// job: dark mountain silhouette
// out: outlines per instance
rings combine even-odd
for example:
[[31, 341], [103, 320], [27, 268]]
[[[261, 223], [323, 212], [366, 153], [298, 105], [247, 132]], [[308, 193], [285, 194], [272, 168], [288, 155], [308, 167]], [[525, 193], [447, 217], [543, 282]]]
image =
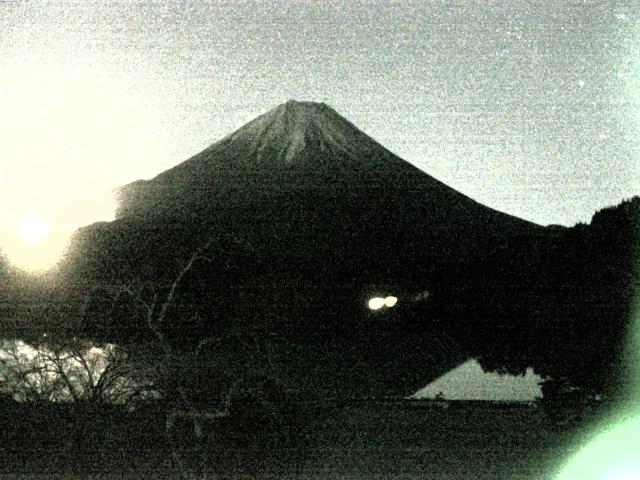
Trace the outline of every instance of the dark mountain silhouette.
[[[161, 257], [188, 253], [205, 238], [224, 237], [231, 242], [242, 242], [250, 253], [254, 270], [263, 264], [268, 271], [306, 271], [326, 267], [388, 273], [399, 275], [399, 267], [410, 266], [402, 275], [413, 276], [416, 264], [428, 269], [432, 261], [446, 259], [456, 264], [480, 252], [478, 246], [488, 238], [527, 235], [543, 230], [539, 227], [485, 207], [455, 191], [394, 155], [360, 131], [330, 108], [322, 104], [289, 102], [260, 117], [183, 163], [148, 181], [139, 181], [122, 188], [117, 222], [90, 228], [79, 236], [93, 235], [104, 229], [108, 236], [119, 230], [145, 231], [143, 242], [152, 242], [157, 236], [169, 238], [176, 230], [176, 241], [155, 246], [169, 248], [164, 254], [150, 248]], [[134, 235], [123, 255], [127, 255], [136, 244]], [[134, 267], [144, 263], [131, 262]]]
[[[287, 102], [253, 121], [183, 163], [147, 181], [137, 181], [120, 189], [120, 206], [116, 221], [83, 228], [75, 238], [74, 247], [62, 268], [68, 296], [85, 307], [88, 292], [93, 292], [83, 334], [116, 342], [149, 342], [149, 333], [143, 321], [124, 305], [115, 310], [107, 295], [100, 301], [95, 285], [146, 282], [165, 292], [179, 270], [176, 260], [186, 259], [206, 242], [209, 261], [195, 265], [185, 277], [165, 325], [166, 337], [187, 353], [201, 338], [228, 338], [224, 355], [219, 349], [210, 355], [226, 356], [239, 370], [254, 368], [279, 379], [291, 389], [305, 395], [407, 395], [471, 356], [480, 357], [487, 368], [514, 371], [533, 364], [532, 348], [516, 350], [522, 330], [543, 339], [552, 323], [549, 311], [535, 317], [563, 277], [552, 277], [556, 284], [545, 282], [549, 268], [561, 268], [561, 253], [572, 246], [564, 244], [565, 229], [542, 227], [480, 205], [389, 152], [325, 104]], [[372, 295], [397, 295], [397, 307], [373, 313], [365, 305]]]
[[[430, 227], [449, 228], [458, 223], [471, 223], [475, 226], [485, 223], [499, 223], [500, 228], [524, 228], [524, 222], [490, 210], [462, 195], [397, 157], [358, 129], [326, 105], [290, 101], [259, 117], [187, 161], [161, 174], [149, 181], [139, 181], [121, 189], [122, 204], [118, 216], [176, 216], [177, 211], [192, 215], [196, 211], [221, 209], [232, 214], [250, 205], [285, 201], [296, 204], [310, 196], [337, 199], [343, 204], [360, 200], [363, 195], [375, 207], [383, 206], [389, 200], [399, 198], [392, 206], [403, 210], [416, 209], [409, 214], [418, 218], [427, 216], [439, 223]], [[409, 213], [402, 211], [393, 216], [403, 220]], [[392, 224], [394, 217], [380, 220]]]

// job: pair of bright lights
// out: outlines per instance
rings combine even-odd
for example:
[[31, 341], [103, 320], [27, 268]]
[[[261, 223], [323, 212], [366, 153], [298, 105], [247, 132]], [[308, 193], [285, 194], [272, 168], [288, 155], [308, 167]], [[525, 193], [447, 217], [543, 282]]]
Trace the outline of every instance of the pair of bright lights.
[[384, 298], [380, 297], [375, 297], [369, 300], [368, 305], [369, 309], [374, 310], [378, 310], [384, 307], [391, 307], [395, 306], [398, 300], [396, 296], [388, 296]]

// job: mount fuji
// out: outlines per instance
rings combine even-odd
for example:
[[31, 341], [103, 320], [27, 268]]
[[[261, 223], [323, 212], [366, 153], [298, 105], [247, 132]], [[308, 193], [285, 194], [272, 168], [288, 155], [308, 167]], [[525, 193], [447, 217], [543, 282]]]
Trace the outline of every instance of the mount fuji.
[[[465, 341], [479, 317], [477, 292], [496, 272], [511, 271], [524, 265], [513, 265], [513, 244], [519, 252], [535, 248], [537, 239], [549, 236], [547, 229], [484, 206], [449, 187], [390, 152], [328, 106], [320, 103], [290, 101], [269, 111], [184, 162], [150, 180], [137, 181], [119, 189], [119, 206], [116, 221], [88, 226], [78, 233], [65, 267], [73, 292], [86, 292], [94, 282], [137, 280], [160, 286], [170, 284], [178, 262], [206, 243], [210, 261], [189, 271], [166, 331], [186, 351], [202, 337], [220, 336], [229, 331], [262, 339], [271, 355], [268, 362], [289, 387], [306, 395], [408, 395], [470, 357]], [[142, 329], [128, 314], [106, 323], [95, 314], [90, 333], [114, 341], [133, 338]], [[367, 309], [368, 298], [387, 295], [397, 296], [397, 306], [376, 312]]]

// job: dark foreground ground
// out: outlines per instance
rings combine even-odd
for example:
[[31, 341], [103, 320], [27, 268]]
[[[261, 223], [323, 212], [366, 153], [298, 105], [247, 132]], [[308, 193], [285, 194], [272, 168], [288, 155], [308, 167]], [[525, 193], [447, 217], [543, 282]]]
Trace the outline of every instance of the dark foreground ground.
[[[92, 417], [92, 421], [73, 424], [74, 412], [39, 414], [37, 421], [31, 416], [29, 421], [4, 417], [1, 449], [0, 478], [53, 478], [57, 479], [166, 478], [200, 478], [403, 479], [549, 479], [571, 452], [576, 442], [577, 429], [556, 428], [540, 408], [521, 405], [501, 405], [481, 403], [452, 403], [443, 408], [422, 402], [367, 401], [353, 402], [320, 415], [313, 414], [295, 429], [298, 433], [271, 444], [269, 424], [257, 422], [250, 430], [215, 435], [209, 430], [206, 445], [187, 439], [171, 444], [163, 433], [164, 422], [150, 411]], [[229, 426], [218, 425], [219, 432]]]

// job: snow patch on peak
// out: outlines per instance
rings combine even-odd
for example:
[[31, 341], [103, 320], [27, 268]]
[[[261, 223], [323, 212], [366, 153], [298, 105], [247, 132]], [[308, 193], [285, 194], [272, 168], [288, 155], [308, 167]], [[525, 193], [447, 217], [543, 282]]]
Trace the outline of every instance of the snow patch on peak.
[[[207, 157], [228, 158], [230, 163], [265, 167], [269, 165], [274, 168], [293, 165], [317, 153], [327, 156], [321, 162], [336, 161], [343, 164], [345, 160], [361, 157], [369, 162], [374, 158], [387, 157], [386, 149], [358, 129], [325, 103], [290, 100], [275, 107], [229, 135], [206, 150]], [[316, 156], [315, 163], [319, 160]]]
[[313, 112], [321, 110], [327, 108], [326, 104], [319, 102], [300, 101], [292, 100], [288, 100], [287, 102], [281, 105], [285, 110], [303, 112], [301, 111], [309, 112]]
[[302, 127], [298, 124], [293, 128], [289, 134], [289, 141], [287, 142], [284, 154], [284, 160], [285, 164], [292, 163], [297, 156], [303, 151], [306, 145], [305, 136], [306, 138], [306, 128]]

